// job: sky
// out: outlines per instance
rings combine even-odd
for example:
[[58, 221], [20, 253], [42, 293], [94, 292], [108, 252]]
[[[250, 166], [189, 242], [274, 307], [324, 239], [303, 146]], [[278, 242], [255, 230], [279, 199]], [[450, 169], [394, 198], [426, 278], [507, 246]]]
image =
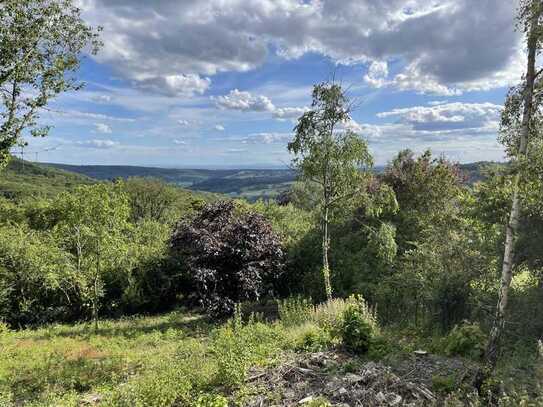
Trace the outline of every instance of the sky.
[[39, 161], [78, 164], [136, 165], [185, 168], [226, 167], [286, 168], [291, 158], [286, 150], [297, 119], [310, 106], [312, 85], [333, 78], [341, 83], [357, 105], [347, 126], [367, 140], [376, 164], [386, 164], [398, 151], [407, 148], [420, 153], [427, 148], [454, 161], [504, 160], [504, 152], [496, 140], [500, 112], [508, 88], [521, 80], [525, 58], [521, 34], [514, 31], [517, 0], [105, 0], [76, 0], [87, 23], [102, 27], [103, 49], [95, 56], [85, 56], [78, 75], [86, 84], [83, 90], [62, 95], [41, 116], [41, 123], [54, 126], [45, 139], [27, 139], [26, 158]]

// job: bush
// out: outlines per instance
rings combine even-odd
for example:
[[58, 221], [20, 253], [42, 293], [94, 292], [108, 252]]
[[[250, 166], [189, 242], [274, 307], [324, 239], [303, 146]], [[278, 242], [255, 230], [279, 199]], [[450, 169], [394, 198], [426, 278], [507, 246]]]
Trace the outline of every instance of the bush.
[[342, 299], [331, 299], [315, 307], [313, 315], [313, 320], [318, 326], [326, 331], [333, 337], [340, 337], [343, 324], [344, 313], [350, 304], [355, 304], [355, 299], [352, 297], [346, 300]]
[[319, 352], [327, 349], [333, 345], [333, 339], [328, 332], [312, 323], [305, 323], [296, 329], [295, 334], [295, 349], [307, 352]]
[[299, 297], [293, 297], [278, 301], [278, 311], [279, 317], [283, 325], [287, 327], [296, 326], [313, 320], [315, 308], [310, 299], [306, 299], [298, 296]]
[[390, 340], [385, 337], [381, 335], [376, 335], [371, 338], [370, 343], [370, 347], [368, 353], [368, 355], [371, 359], [378, 360], [382, 359], [389, 355], [395, 351], [394, 347]]
[[456, 325], [445, 339], [445, 350], [448, 355], [458, 355], [477, 359], [481, 358], [484, 354], [487, 338], [477, 323], [471, 324], [467, 322], [464, 322], [460, 325]]
[[343, 343], [347, 349], [355, 353], [362, 354], [367, 352], [370, 346], [370, 342], [374, 335], [378, 332], [377, 323], [375, 316], [361, 296], [352, 298], [343, 313], [343, 322], [341, 332]]
[[270, 224], [260, 215], [255, 213], [238, 211], [233, 201], [222, 201], [206, 205], [192, 221], [182, 221], [177, 224], [171, 239], [171, 247], [175, 256], [184, 259], [198, 294], [201, 304], [212, 315], [219, 317], [232, 315], [236, 303], [258, 300], [263, 294], [272, 290], [273, 283], [283, 268], [283, 253], [278, 235], [274, 233]]
[[307, 407], [331, 407], [332, 405], [327, 399], [322, 397], [318, 397], [318, 398], [312, 400], [307, 403], [303, 404]]
[[454, 391], [457, 387], [457, 381], [454, 375], [443, 376], [439, 375], [433, 375], [432, 378], [432, 389], [437, 392], [442, 393], [450, 393]]
[[218, 395], [203, 395], [199, 396], [196, 402], [195, 407], [228, 407], [228, 401], [224, 396]]
[[278, 354], [286, 345], [286, 337], [280, 325], [272, 325], [251, 321], [246, 324], [242, 322], [240, 313], [236, 312], [235, 317], [222, 327], [215, 330], [212, 334], [211, 350], [217, 361], [218, 370], [216, 380], [217, 384], [232, 388], [242, 384], [250, 367], [266, 363], [270, 356]]

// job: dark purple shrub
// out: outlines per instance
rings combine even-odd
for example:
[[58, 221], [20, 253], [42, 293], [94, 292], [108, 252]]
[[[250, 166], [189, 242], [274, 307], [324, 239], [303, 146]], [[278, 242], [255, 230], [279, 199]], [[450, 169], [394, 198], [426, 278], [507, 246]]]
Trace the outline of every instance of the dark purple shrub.
[[171, 245], [174, 255], [179, 256], [186, 265], [202, 305], [212, 315], [218, 317], [232, 315], [236, 303], [257, 300], [264, 294], [272, 291], [273, 283], [283, 269], [283, 254], [279, 237], [274, 233], [269, 223], [259, 214], [238, 211], [232, 201], [220, 201], [205, 206], [193, 220], [179, 222], [176, 226], [171, 239]]

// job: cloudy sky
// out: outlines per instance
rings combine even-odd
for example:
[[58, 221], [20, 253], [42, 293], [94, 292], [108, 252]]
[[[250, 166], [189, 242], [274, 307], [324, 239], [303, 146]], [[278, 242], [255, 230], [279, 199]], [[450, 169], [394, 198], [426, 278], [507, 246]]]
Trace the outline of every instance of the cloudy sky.
[[503, 159], [503, 153], [496, 141], [497, 121], [507, 88], [521, 78], [525, 55], [519, 34], [514, 31], [515, 0], [79, 0], [87, 22], [102, 26], [104, 46], [98, 56], [85, 58], [80, 75], [87, 84], [84, 90], [60, 97], [41, 120], [54, 126], [48, 139], [29, 140], [27, 154], [42, 161], [82, 164], [123, 164], [186, 167], [254, 166], [269, 167], [283, 166], [290, 160], [286, 149], [295, 121], [310, 103], [311, 85], [329, 78], [334, 73], [358, 104], [351, 125], [369, 143], [377, 164], [384, 164], [399, 150], [407, 147], [419, 152], [426, 148], [460, 162]]

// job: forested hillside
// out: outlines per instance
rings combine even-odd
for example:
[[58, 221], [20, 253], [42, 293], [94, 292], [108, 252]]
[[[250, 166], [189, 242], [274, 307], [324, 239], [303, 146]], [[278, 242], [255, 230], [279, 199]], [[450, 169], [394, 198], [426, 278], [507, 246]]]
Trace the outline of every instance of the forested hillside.
[[6, 168], [2, 172], [2, 176], [0, 179], [0, 194], [6, 198], [18, 200], [34, 196], [51, 197], [68, 189], [72, 189], [78, 185], [91, 184], [97, 181], [87, 176], [41, 165], [26, 161], [13, 157]]

